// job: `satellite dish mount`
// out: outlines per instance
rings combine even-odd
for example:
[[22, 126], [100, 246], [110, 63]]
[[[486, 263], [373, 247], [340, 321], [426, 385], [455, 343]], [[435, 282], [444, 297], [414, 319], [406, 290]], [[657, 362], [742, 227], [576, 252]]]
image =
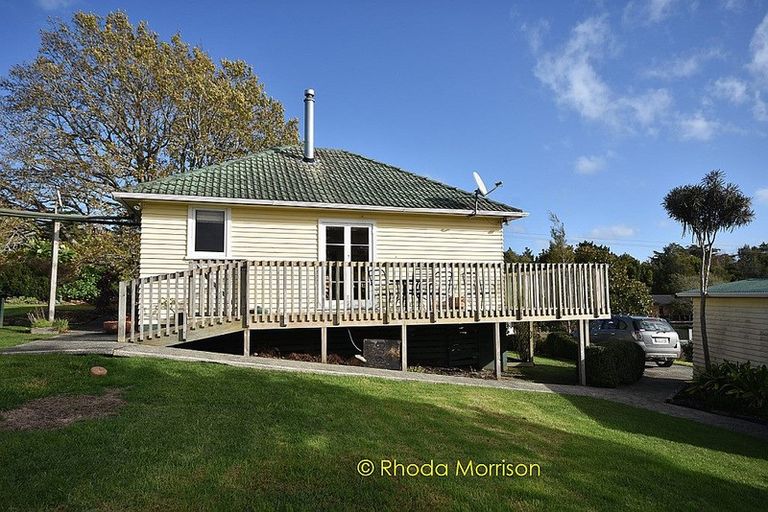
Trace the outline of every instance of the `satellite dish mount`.
[[474, 210], [471, 216], [476, 216], [478, 211], [479, 201], [480, 197], [486, 197], [503, 185], [503, 181], [499, 181], [495, 183], [493, 188], [489, 190], [488, 189], [478, 172], [473, 171], [473, 177], [477, 186], [476, 190], [474, 192], [475, 197]]

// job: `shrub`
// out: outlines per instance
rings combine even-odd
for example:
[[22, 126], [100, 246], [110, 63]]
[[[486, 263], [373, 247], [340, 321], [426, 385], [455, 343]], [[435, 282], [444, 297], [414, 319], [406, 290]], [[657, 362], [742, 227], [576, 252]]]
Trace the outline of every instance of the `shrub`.
[[56, 329], [59, 333], [63, 333], [69, 331], [69, 326], [68, 319], [64, 318], [61, 318], [53, 320], [52, 327]]
[[592, 344], [587, 350], [586, 357], [587, 380], [590, 385], [605, 387], [615, 387], [620, 384], [632, 384], [642, 377], [645, 367], [645, 353], [636, 343], [626, 340], [611, 340], [613, 341]]
[[9, 304], [26, 305], [30, 305], [39, 304], [41, 300], [36, 297], [22, 296], [17, 296], [15, 297], [11, 297], [7, 299], [6, 303]]
[[694, 347], [693, 342], [690, 340], [684, 343], [681, 342], [681, 348], [682, 356], [684, 360], [689, 362], [693, 361], [693, 353]]
[[87, 266], [81, 269], [74, 280], [61, 286], [60, 292], [63, 299], [81, 301], [92, 303], [98, 298], [100, 293], [99, 284], [102, 274], [97, 267]]
[[632, 341], [624, 340], [613, 340], [596, 344], [609, 348], [617, 353], [617, 367], [620, 384], [630, 384], [635, 382], [641, 378], [644, 372], [645, 366], [645, 353], [641, 347]]
[[683, 394], [700, 399], [710, 408], [757, 415], [764, 417], [768, 416], [768, 369], [765, 365], [753, 367], [750, 362], [742, 363], [725, 361], [695, 375], [693, 383], [684, 390]]
[[546, 339], [545, 344], [545, 349], [546, 355], [557, 358], [573, 360], [577, 360], [578, 350], [578, 345], [571, 335], [565, 332], [557, 331], [549, 334]]
[[617, 352], [605, 346], [592, 345], [587, 347], [585, 353], [586, 357], [585, 364], [587, 384], [591, 386], [604, 387], [617, 387], [620, 381], [619, 377], [617, 359]]
[[47, 328], [52, 326], [54, 324], [47, 319], [46, 315], [42, 309], [39, 308], [26, 314], [32, 328]]

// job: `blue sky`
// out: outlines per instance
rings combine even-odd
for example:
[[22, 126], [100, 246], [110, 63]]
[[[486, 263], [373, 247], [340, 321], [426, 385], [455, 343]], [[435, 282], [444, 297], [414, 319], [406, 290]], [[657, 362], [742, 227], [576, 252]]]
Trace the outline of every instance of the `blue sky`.
[[517, 251], [529, 245], [537, 252], [548, 243], [548, 210], [562, 218], [573, 241], [588, 238], [643, 259], [670, 241], [687, 242], [659, 204], [671, 187], [697, 181], [710, 169], [721, 168], [753, 198], [757, 219], [749, 226], [721, 237], [719, 246], [730, 253], [743, 244], [768, 240], [768, 3], [755, 0], [635, 0], [628, 2], [397, 2], [259, 2], [31, 0], [0, 0], [0, 75], [12, 65], [33, 58], [49, 16], [68, 17], [77, 9], [102, 13], [121, 8], [135, 21], [146, 20], [164, 39], [179, 31], [185, 40], [206, 49], [214, 58], [242, 58], [254, 66], [272, 96], [282, 101], [291, 117], [301, 117], [303, 88], [316, 88], [316, 145], [345, 148], [471, 190], [473, 169], [490, 181], [505, 181], [493, 197], [530, 212], [530, 216], [505, 228], [505, 242]]

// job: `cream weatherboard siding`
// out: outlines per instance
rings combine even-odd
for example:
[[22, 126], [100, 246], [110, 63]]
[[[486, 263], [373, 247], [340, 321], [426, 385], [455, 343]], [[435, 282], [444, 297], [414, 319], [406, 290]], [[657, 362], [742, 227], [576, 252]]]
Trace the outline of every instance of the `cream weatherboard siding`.
[[[714, 364], [725, 360], [744, 362], [749, 360], [754, 364], [768, 364], [768, 298], [726, 297], [709, 297], [707, 301], [707, 328], [711, 359]], [[704, 360], [701, 345], [699, 299], [694, 297], [693, 339], [694, 345], [694, 363], [697, 368], [704, 368]]]
[[[276, 260], [317, 260], [319, 255], [318, 226], [320, 221], [367, 222], [374, 224], [374, 258], [378, 261], [431, 261], [498, 262], [503, 260], [503, 239], [501, 219], [456, 216], [343, 211], [249, 206], [231, 206], [230, 257], [237, 259]], [[187, 223], [189, 203], [169, 202], [143, 202], [142, 210], [140, 273], [142, 277], [184, 270], [190, 267], [187, 257]], [[204, 208], [215, 208], [219, 206], [201, 204], [193, 206]]]

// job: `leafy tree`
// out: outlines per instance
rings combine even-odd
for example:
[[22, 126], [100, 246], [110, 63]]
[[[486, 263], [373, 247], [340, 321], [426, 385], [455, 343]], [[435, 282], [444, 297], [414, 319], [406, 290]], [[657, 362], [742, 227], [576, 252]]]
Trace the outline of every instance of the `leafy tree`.
[[653, 273], [652, 286], [652, 292], [658, 294], [672, 294], [686, 290], [695, 286], [698, 279], [700, 264], [700, 258], [677, 243], [667, 244], [661, 251], [654, 251], [649, 263]]
[[2, 197], [7, 203], [40, 210], [51, 208], [55, 189], [60, 189], [67, 209], [79, 212], [116, 211], [119, 207], [108, 194], [133, 184], [256, 151], [267, 146], [298, 143], [297, 121], [285, 120], [282, 104], [266, 95], [263, 85], [246, 62], [223, 60], [217, 65], [202, 49], [188, 46], [177, 33], [166, 43], [143, 22], [133, 26], [124, 12], [113, 12], [104, 17], [78, 11], [69, 24], [59, 21], [43, 32], [38, 55], [33, 61], [12, 67], [9, 76], [0, 82], [0, 113]]
[[650, 314], [652, 302], [648, 286], [638, 278], [642, 267], [641, 262], [627, 254], [616, 256], [607, 246], [599, 245], [589, 241], [583, 241], [574, 249], [575, 263], [609, 263], [609, 277], [611, 309], [617, 312], [632, 314]]
[[752, 278], [768, 278], [768, 243], [763, 242], [758, 246], [753, 247], [746, 245], [740, 248], [737, 253], [737, 257], [733, 267], [734, 277], [736, 280]]
[[700, 313], [702, 346], [706, 370], [710, 369], [711, 365], [706, 326], [706, 300], [708, 291], [714, 244], [718, 233], [724, 230], [731, 231], [737, 227], [748, 224], [754, 217], [750, 198], [742, 193], [736, 184], [725, 182], [723, 171], [716, 170], [708, 173], [699, 184], [680, 186], [673, 189], [664, 197], [663, 205], [671, 218], [681, 223], [684, 235], [689, 232], [701, 251], [700, 282]]
[[563, 223], [553, 212], [549, 212], [549, 217], [551, 225], [550, 231], [551, 239], [548, 248], [542, 251], [537, 260], [542, 263], [570, 263], [574, 261], [574, 256], [573, 247], [567, 243], [565, 228]]
[[519, 254], [510, 248], [504, 252], [504, 259], [505, 263], [533, 263], [535, 260], [535, 256], [530, 248], [526, 247], [524, 251]]

